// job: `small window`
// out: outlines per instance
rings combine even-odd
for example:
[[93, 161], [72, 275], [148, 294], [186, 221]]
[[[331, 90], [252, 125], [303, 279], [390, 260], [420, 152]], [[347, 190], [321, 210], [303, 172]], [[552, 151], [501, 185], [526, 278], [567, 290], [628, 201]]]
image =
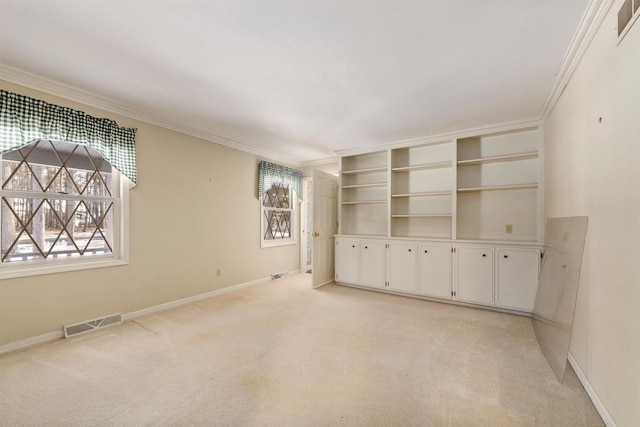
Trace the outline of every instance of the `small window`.
[[122, 185], [123, 177], [97, 151], [86, 145], [59, 141], [40, 140], [1, 155], [1, 168], [2, 186], [0, 190], [1, 243], [0, 268], [3, 277], [9, 277], [103, 266], [105, 262], [121, 261], [125, 258], [123, 226], [125, 203], [128, 186]]
[[278, 183], [272, 183], [272, 188], [264, 192], [262, 199], [261, 216], [262, 229], [261, 247], [265, 247], [295, 244], [296, 242], [293, 228], [295, 223], [295, 211], [294, 207], [296, 198], [295, 193], [288, 184]]

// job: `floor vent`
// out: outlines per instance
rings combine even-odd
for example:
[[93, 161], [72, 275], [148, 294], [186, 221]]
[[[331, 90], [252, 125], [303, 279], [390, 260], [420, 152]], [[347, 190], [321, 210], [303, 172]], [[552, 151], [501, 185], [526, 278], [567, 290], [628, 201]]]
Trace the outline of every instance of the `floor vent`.
[[284, 271], [286, 272], [276, 273], [271, 275], [272, 280], [274, 280], [289, 276], [289, 272], [288, 271]]
[[102, 328], [113, 325], [122, 323], [122, 313], [118, 313], [107, 316], [64, 326], [64, 334], [66, 338], [94, 330], [98, 328]]

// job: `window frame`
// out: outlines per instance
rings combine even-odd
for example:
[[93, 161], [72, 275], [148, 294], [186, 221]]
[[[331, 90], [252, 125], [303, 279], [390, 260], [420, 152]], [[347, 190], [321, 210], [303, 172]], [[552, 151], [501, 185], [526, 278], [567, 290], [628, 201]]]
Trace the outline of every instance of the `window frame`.
[[[113, 193], [111, 198], [114, 204], [113, 209], [113, 249], [111, 253], [87, 256], [57, 258], [59, 257], [13, 262], [0, 262], [0, 280], [14, 278], [67, 272], [124, 265], [129, 264], [129, 196], [130, 180], [109, 163], [112, 168], [111, 176], [112, 182], [111, 186]], [[43, 193], [24, 191], [7, 190], [0, 188], [0, 197], [22, 197], [40, 194], [47, 195]], [[65, 195], [61, 199], [90, 200], [93, 198], [80, 195]], [[0, 155], [0, 166], [2, 161], [2, 155]]]
[[[297, 195], [291, 184], [285, 183], [280, 183], [286, 185], [289, 193], [288, 195], [290, 202], [290, 208], [274, 208], [264, 206], [264, 192], [259, 199], [260, 209], [260, 247], [263, 248], [277, 247], [295, 245], [298, 243], [296, 222], [298, 209], [296, 209], [297, 202]], [[265, 211], [282, 211], [291, 212], [290, 217], [290, 237], [287, 239], [283, 239], [265, 240], [264, 236], [265, 224]]]

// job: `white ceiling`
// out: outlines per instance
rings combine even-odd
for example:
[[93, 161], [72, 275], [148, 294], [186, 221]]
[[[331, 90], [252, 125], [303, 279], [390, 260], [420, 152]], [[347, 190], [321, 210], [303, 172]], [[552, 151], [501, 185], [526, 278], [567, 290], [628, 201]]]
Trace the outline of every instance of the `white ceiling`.
[[384, 143], [491, 124], [538, 118], [557, 70], [587, 6], [587, 0], [537, 1], [214, 1], [0, 1], [0, 63], [112, 100], [140, 113], [301, 161], [331, 157], [336, 150]]

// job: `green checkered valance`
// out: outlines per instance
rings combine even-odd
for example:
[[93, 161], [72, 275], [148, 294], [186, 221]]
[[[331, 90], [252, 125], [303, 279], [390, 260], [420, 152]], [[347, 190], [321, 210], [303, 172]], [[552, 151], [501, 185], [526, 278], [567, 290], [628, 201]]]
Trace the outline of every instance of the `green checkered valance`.
[[0, 89], [0, 152], [4, 153], [19, 148], [36, 140], [43, 139], [56, 140], [89, 145], [96, 150], [113, 166], [130, 179], [132, 187], [136, 185], [136, 161], [135, 138], [136, 129], [119, 127], [115, 121], [103, 118], [96, 118], [79, 111], [64, 107], [53, 105], [46, 102]]
[[285, 166], [263, 161], [262, 160], [259, 164], [258, 198], [261, 199], [265, 191], [269, 190], [275, 182], [287, 184], [296, 192], [298, 200], [302, 198], [302, 172]]

